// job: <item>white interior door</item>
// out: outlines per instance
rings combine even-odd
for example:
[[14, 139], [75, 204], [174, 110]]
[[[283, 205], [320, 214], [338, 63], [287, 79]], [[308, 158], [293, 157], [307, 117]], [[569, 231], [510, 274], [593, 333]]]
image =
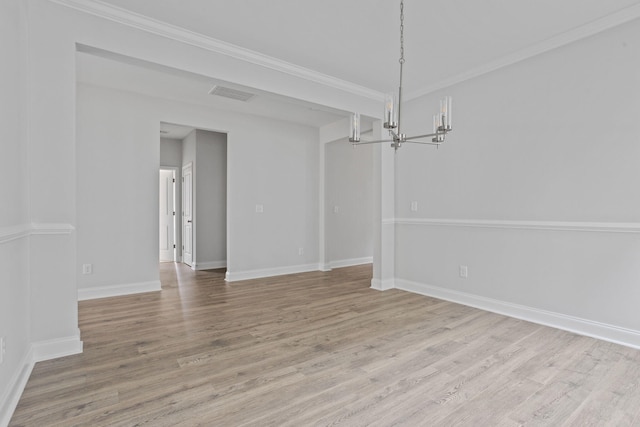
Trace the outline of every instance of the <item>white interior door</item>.
[[159, 217], [159, 261], [175, 261], [175, 172], [172, 170], [160, 170]]
[[182, 234], [183, 244], [183, 262], [192, 267], [193, 259], [193, 179], [192, 162], [182, 167], [182, 196], [183, 200], [182, 209], [183, 214], [182, 218], [183, 236]]

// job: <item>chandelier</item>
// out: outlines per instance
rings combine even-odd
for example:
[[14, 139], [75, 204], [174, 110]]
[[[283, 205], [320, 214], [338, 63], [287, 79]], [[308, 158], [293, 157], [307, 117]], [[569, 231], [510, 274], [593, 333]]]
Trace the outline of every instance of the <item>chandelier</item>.
[[385, 95], [384, 116], [384, 128], [388, 130], [390, 139], [386, 139], [373, 141], [360, 141], [360, 113], [351, 114], [349, 140], [354, 145], [369, 144], [391, 142], [391, 146], [396, 150], [400, 147], [402, 143], [411, 143], [433, 145], [439, 146], [445, 139], [446, 134], [452, 130], [451, 124], [452, 112], [452, 99], [449, 95], [440, 100], [440, 108], [438, 113], [433, 116], [433, 128], [432, 133], [407, 137], [401, 130], [401, 119], [403, 66], [405, 62], [404, 53], [404, 0], [400, 1], [400, 58], [399, 58], [400, 70], [399, 89], [397, 95], [393, 93]]

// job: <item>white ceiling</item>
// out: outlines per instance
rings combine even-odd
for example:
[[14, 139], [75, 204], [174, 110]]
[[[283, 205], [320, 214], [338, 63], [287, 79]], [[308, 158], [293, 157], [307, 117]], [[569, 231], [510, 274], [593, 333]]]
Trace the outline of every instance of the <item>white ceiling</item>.
[[[250, 50], [379, 92], [395, 91], [398, 84], [399, 32], [399, 0], [147, 0], [83, 0], [88, 3], [103, 4], [129, 14], [136, 14]], [[573, 40], [578, 35], [590, 34], [590, 28], [607, 28], [599, 22], [616, 22], [639, 17], [639, 0], [405, 0], [405, 57], [404, 80], [405, 94], [419, 93], [453, 78], [485, 68], [523, 52], [537, 52], [540, 45], [560, 45], [555, 40]], [[89, 48], [78, 53], [78, 81], [176, 100], [278, 119], [318, 127], [346, 117], [347, 113], [220, 81]], [[208, 95], [208, 91], [216, 84], [255, 93], [256, 97], [245, 103]]]
[[[216, 39], [255, 51], [381, 92], [396, 90], [398, 77], [399, 37], [399, 0], [148, 0], [102, 0], [112, 5]], [[408, 94], [432, 86], [452, 76], [461, 74], [550, 39], [637, 4], [639, 0], [405, 0], [405, 41], [406, 47], [405, 86]]]

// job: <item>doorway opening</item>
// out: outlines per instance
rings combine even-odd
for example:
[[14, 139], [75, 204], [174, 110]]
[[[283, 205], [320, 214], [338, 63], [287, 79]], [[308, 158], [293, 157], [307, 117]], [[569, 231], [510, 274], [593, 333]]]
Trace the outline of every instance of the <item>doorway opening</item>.
[[159, 176], [159, 262], [177, 262], [176, 239], [176, 216], [177, 211], [176, 200], [176, 174], [177, 170], [174, 168], [161, 168]]
[[[174, 185], [174, 218], [173, 223], [175, 239], [173, 243], [175, 247], [174, 260], [186, 264], [194, 270], [222, 269], [227, 267], [227, 133], [161, 122], [160, 127], [160, 169], [170, 169], [174, 172], [170, 182]], [[167, 211], [163, 203], [163, 195], [160, 196], [161, 212]], [[161, 250], [164, 242], [164, 235], [160, 236]], [[161, 221], [161, 233], [164, 229]]]

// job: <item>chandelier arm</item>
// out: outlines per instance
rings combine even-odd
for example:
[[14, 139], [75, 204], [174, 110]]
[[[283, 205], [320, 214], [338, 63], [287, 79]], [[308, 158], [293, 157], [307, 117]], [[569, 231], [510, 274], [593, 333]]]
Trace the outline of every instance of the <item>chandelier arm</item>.
[[381, 143], [394, 142], [394, 140], [392, 139], [383, 139], [385, 140], [366, 141], [364, 141], [352, 142], [353, 145], [359, 145], [372, 144]]
[[410, 140], [406, 140], [405, 143], [419, 144], [426, 145], [430, 145], [439, 146], [443, 143], [442, 142], [424, 141], [418, 141]]
[[406, 137], [406, 140], [412, 140], [425, 138], [434, 137], [442, 135], [446, 135], [448, 132], [449, 131], [445, 131], [443, 132], [439, 132], [421, 135]]

